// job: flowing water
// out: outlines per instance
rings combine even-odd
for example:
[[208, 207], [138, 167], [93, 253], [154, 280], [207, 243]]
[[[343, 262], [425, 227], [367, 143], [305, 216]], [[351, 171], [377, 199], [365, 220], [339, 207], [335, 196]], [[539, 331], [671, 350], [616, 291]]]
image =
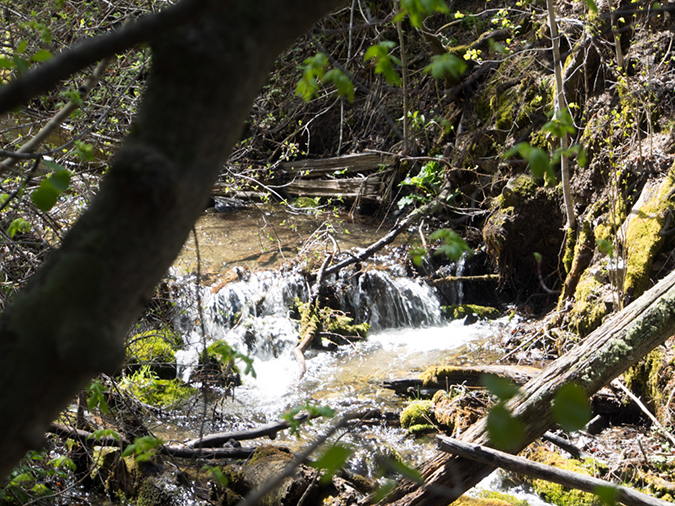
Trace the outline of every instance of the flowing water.
[[[380, 265], [357, 276], [345, 274], [329, 277], [325, 282], [333, 288], [341, 308], [353, 316], [356, 323], [367, 322], [372, 326], [367, 340], [326, 350], [311, 350], [306, 353], [306, 373], [302, 377], [299, 365], [291, 353], [299, 341], [299, 324], [292, 316], [293, 300], [307, 300], [308, 288], [303, 276], [292, 271], [265, 271], [248, 273], [241, 279], [216, 288], [201, 288], [198, 298], [193, 285], [189, 300], [201, 300], [202, 310], [198, 312], [194, 303], [186, 306], [176, 324], [187, 344], [177, 355], [180, 377], [189, 380], [201, 351], [210, 343], [222, 339], [252, 358], [256, 376], [243, 377], [244, 385], [235, 388], [234, 396], [215, 391], [207, 402], [194, 407], [190, 416], [170, 418], [155, 432], [166, 439], [190, 438], [205, 433], [248, 428], [280, 419], [282, 414], [306, 402], [333, 407], [339, 414], [354, 410], [375, 409], [383, 413], [396, 413], [408, 403], [380, 385], [383, 380], [417, 376], [429, 366], [481, 361], [490, 351], [491, 344], [514, 323], [506, 320], [465, 326], [461, 321], [443, 322], [438, 297], [428, 285], [406, 278], [400, 268], [382, 269]], [[411, 465], [418, 467], [434, 453], [433, 439], [415, 440], [403, 429], [390, 427], [383, 415], [380, 420], [344, 431], [340, 440], [356, 448], [351, 464], [353, 470], [372, 474], [376, 471], [378, 455], [399, 454]], [[295, 437], [281, 432], [276, 442], [299, 449], [325, 430], [325, 422], [316, 421]]]

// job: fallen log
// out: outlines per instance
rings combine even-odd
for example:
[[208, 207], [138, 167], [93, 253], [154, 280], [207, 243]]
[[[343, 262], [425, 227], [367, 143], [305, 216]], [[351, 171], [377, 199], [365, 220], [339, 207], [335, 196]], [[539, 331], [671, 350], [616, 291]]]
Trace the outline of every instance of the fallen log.
[[373, 170], [377, 170], [383, 166], [388, 166], [396, 164], [398, 160], [398, 155], [379, 153], [360, 153], [338, 157], [318, 159], [308, 159], [282, 163], [280, 167], [283, 173], [291, 175], [300, 175], [304, 178], [311, 177], [315, 178], [329, 176], [339, 172], [342, 174], [357, 173]]
[[[590, 396], [644, 357], [652, 350], [666, 341], [675, 331], [675, 270], [652, 288], [592, 333], [567, 354], [549, 365], [523, 387], [521, 392], [506, 405], [524, 426], [524, 438], [512, 451], [518, 452], [545, 433], [554, 423], [550, 408], [552, 400], [561, 386], [574, 381]], [[473, 461], [439, 452], [420, 469], [426, 481], [422, 486], [405, 480], [385, 499], [384, 503], [406, 506], [410, 505], [421, 506], [438, 504], [438, 497], [431, 491], [440, 487], [453, 489], [451, 497], [444, 500], [448, 503], [476, 484], [494, 469], [494, 465]], [[464, 434], [462, 441], [489, 446], [489, 439], [484, 418]]]
[[665, 506], [673, 504], [623, 486], [610, 483], [590, 476], [559, 469], [523, 458], [482, 446], [463, 442], [444, 436], [438, 436], [439, 450], [511, 471], [558, 484], [590, 493], [595, 493], [598, 488], [613, 488], [616, 492], [616, 500], [628, 506]]
[[[248, 458], [253, 454], [256, 449], [255, 447], [242, 447], [210, 448], [197, 448], [180, 445], [163, 445], [158, 448], [158, 454], [181, 458], [193, 458], [197, 457], [208, 458], [231, 458], [235, 459]], [[84, 430], [68, 427], [62, 424], [56, 423], [52, 423], [48, 429], [48, 432], [56, 434], [65, 439], [71, 439], [78, 442], [84, 447], [91, 448], [98, 446], [107, 447], [124, 448], [132, 443], [123, 439], [119, 439], [112, 436], [94, 437], [93, 433]]]
[[397, 395], [417, 395], [421, 389], [432, 395], [438, 390], [445, 389], [452, 385], [481, 386], [480, 380], [483, 375], [490, 374], [509, 379], [516, 385], [523, 385], [541, 371], [536, 368], [526, 366], [510, 365], [480, 365], [476, 366], [445, 366], [431, 367], [423, 373], [421, 378], [408, 378], [388, 380], [383, 381], [382, 386], [395, 391]]
[[[285, 420], [281, 420], [252, 429], [247, 430], [224, 432], [207, 435], [187, 442], [185, 445], [190, 448], [213, 447], [220, 446], [232, 440], [238, 441], [254, 439], [264, 437], [270, 437], [270, 439], [275, 439], [277, 433], [288, 428], [289, 424]], [[308, 414], [302, 414], [295, 417], [300, 424], [310, 419]]]

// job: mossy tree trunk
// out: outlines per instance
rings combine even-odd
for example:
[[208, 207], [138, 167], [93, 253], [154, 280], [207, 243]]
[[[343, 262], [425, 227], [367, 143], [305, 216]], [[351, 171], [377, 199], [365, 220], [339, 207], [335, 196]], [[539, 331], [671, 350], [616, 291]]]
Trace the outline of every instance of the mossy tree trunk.
[[4, 477], [28, 449], [41, 445], [47, 425], [99, 371], [114, 372], [123, 360], [123, 337], [179, 251], [206, 202], [220, 168], [240, 134], [251, 105], [271, 69], [276, 56], [326, 12], [340, 3], [336, 0], [202, 0], [202, 16], [190, 24], [164, 33], [148, 33], [154, 59], [142, 106], [130, 134], [117, 154], [94, 202], [67, 235], [62, 244], [15, 299], [0, 321], [0, 473]]
[[[584, 341], [567, 354], [551, 364], [522, 388], [521, 394], [509, 402], [508, 406], [525, 427], [525, 438], [514, 451], [519, 451], [538, 438], [554, 423], [550, 408], [552, 401], [560, 386], [573, 381], [583, 388], [589, 396], [629, 368], [675, 333], [675, 271], [654, 287], [587, 337]], [[424, 487], [407, 481], [402, 483], [386, 501], [397, 506], [411, 505], [420, 506], [439, 504], [439, 491], [446, 493], [443, 501], [450, 502], [476, 484], [493, 470], [493, 466], [474, 462], [460, 457], [449, 457], [443, 453], [439, 453], [423, 466], [422, 473], [426, 481]], [[485, 419], [473, 426], [461, 439], [468, 442], [490, 446]]]

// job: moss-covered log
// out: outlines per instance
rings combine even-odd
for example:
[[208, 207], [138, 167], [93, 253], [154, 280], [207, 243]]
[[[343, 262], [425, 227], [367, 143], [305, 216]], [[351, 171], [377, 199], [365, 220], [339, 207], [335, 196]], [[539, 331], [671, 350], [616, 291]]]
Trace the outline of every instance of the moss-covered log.
[[[553, 423], [550, 407], [556, 393], [563, 384], [574, 382], [582, 387], [589, 396], [618, 376], [675, 333], [675, 271], [641, 297], [599, 328], [567, 354], [551, 364], [524, 386], [520, 394], [509, 402], [508, 406], [525, 428], [525, 437], [514, 451], [520, 451], [535, 439], [542, 436]], [[476, 463], [459, 457], [450, 457], [440, 452], [423, 466], [424, 486], [404, 481], [385, 501], [398, 506], [413, 505], [420, 506], [438, 504], [438, 497], [435, 492], [439, 486], [452, 491], [455, 498], [476, 484], [494, 469], [492, 465]], [[490, 446], [485, 420], [481, 420], [465, 433], [461, 440]]]

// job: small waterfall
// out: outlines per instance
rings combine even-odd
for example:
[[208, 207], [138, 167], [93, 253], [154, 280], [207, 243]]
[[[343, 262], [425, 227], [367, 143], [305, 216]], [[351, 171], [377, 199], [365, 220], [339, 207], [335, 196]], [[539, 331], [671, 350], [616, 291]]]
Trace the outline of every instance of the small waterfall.
[[360, 275], [346, 280], [342, 280], [345, 284], [340, 297], [342, 309], [351, 313], [357, 323], [366, 322], [370, 324], [373, 331], [385, 329], [405, 327], [415, 327], [436, 325], [441, 322], [441, 315], [439, 302], [432, 288], [405, 277], [394, 277], [385, 271], [371, 270]]
[[[456, 276], [459, 278], [463, 277], [466, 264], [466, 260], [468, 255], [465, 251], [456, 263]], [[464, 288], [463, 281], [457, 281], [457, 304], [463, 304], [464, 300]]]
[[[296, 273], [267, 272], [251, 273], [248, 279], [228, 284], [215, 293], [206, 287], [201, 291], [203, 323], [206, 336], [202, 338], [198, 312], [193, 306], [186, 309], [175, 324], [184, 337], [185, 348], [177, 353], [180, 377], [187, 381], [202, 349], [217, 340], [224, 340], [240, 351], [262, 361], [266, 361], [288, 355], [298, 342], [299, 336], [298, 321], [289, 318], [295, 299], [307, 300], [308, 292], [304, 277]], [[356, 323], [367, 322], [373, 331], [406, 327], [425, 327], [441, 324], [440, 306], [433, 289], [426, 285], [404, 277], [397, 277], [382, 270], [373, 270], [355, 275], [343, 275], [326, 281], [335, 290], [338, 309], [352, 315]], [[197, 298], [192, 287], [192, 294], [187, 298], [193, 301]]]

